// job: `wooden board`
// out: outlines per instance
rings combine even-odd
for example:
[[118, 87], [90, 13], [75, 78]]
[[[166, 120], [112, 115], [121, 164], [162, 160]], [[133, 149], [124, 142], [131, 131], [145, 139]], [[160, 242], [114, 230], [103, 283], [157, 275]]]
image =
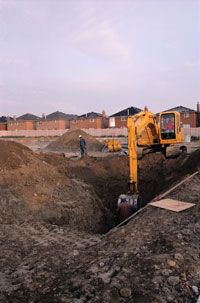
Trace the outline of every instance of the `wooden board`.
[[165, 199], [158, 201], [154, 202], [150, 202], [149, 205], [153, 205], [152, 206], [161, 208], [169, 210], [176, 212], [179, 212], [185, 210], [194, 206], [195, 204], [193, 203], [185, 202], [177, 200], [169, 199]]

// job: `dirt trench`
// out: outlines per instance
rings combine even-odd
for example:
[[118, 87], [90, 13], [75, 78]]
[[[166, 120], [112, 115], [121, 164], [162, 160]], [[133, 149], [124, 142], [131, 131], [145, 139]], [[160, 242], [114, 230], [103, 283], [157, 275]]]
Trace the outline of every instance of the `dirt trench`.
[[[12, 153], [9, 153], [9, 144], [5, 142], [8, 153], [0, 149], [5, 158], [0, 167], [2, 173], [0, 177], [0, 228], [0, 302], [13, 303], [40, 303], [44, 302], [71, 303], [132, 303], [132, 296], [135, 303], [160, 303], [167, 292], [176, 295], [181, 292], [179, 286], [168, 287], [164, 273], [178, 275], [182, 270], [187, 277], [189, 285], [196, 283], [198, 275], [196, 265], [198, 261], [199, 247], [198, 241], [199, 221], [199, 208], [195, 209], [179, 218], [175, 215], [170, 215], [163, 211], [151, 209], [147, 211], [135, 221], [120, 229], [118, 233], [102, 235], [116, 224], [116, 204], [119, 194], [126, 192], [129, 172], [128, 157], [108, 156], [103, 158], [87, 157], [81, 160], [69, 160], [58, 154], [36, 154], [20, 145], [11, 144]], [[146, 203], [154, 196], [168, 188], [186, 175], [197, 169], [200, 159], [200, 150], [190, 155], [181, 156], [175, 159], [166, 159], [160, 154], [154, 154], [146, 156], [139, 162], [139, 178], [140, 190]], [[184, 267], [183, 261], [178, 260], [176, 269], [168, 269], [165, 263], [173, 258], [176, 252], [181, 253], [186, 259], [188, 266]], [[193, 303], [189, 298], [193, 298], [190, 289], [184, 291], [187, 301], [174, 300], [170, 302]], [[124, 298], [119, 292], [128, 285], [130, 297]], [[193, 202], [197, 203], [199, 199], [197, 192]], [[154, 293], [154, 282], [158, 287]], [[189, 190], [195, 190], [191, 183]], [[186, 195], [180, 198], [188, 200]], [[173, 195], [179, 197], [179, 192]], [[181, 234], [182, 239], [176, 238]]]
[[[89, 157], [79, 160], [73, 160], [63, 159], [62, 156], [50, 154], [42, 155], [42, 158], [48, 163], [55, 166], [68, 177], [89, 184], [93, 188], [96, 195], [101, 201], [103, 206], [102, 210], [104, 215], [101, 229], [96, 232], [105, 233], [118, 223], [116, 211], [117, 202], [119, 195], [128, 191], [129, 165], [127, 156], [110, 156], [101, 158]], [[186, 175], [192, 173], [195, 169], [200, 160], [199, 149], [191, 155], [181, 155], [176, 158], [170, 158], [166, 159], [161, 153], [151, 154], [144, 156], [142, 160], [139, 161], [139, 190], [145, 205], [156, 196], [170, 187]]]
[[[102, 209], [104, 214], [109, 213], [111, 217], [107, 217], [107, 229], [114, 224], [116, 199], [120, 193], [126, 191], [127, 185], [128, 162], [126, 157], [112, 157], [105, 159], [88, 158], [76, 161], [69, 161], [58, 155], [39, 155], [39, 159], [43, 161], [51, 178], [45, 180], [50, 185], [47, 189], [52, 195], [51, 188], [56, 177], [61, 176], [60, 183], [64, 176], [81, 184], [88, 184], [88, 188], [76, 186], [76, 182], [69, 185], [73, 194], [68, 201], [66, 193], [54, 196], [61, 205], [72, 200], [76, 202], [77, 212], [71, 212], [72, 222], [67, 220], [68, 212], [62, 212], [66, 208], [53, 207], [52, 211], [54, 216], [59, 211], [61, 217], [49, 219], [49, 215], [33, 218], [33, 211], [20, 213], [21, 218], [17, 218], [17, 212], [13, 213], [14, 203], [24, 203], [2, 187], [0, 201], [4, 198], [5, 211], [1, 209], [4, 218], [8, 204], [10, 210], [9, 219], [2, 218], [0, 234], [1, 254], [0, 271], [1, 275], [0, 284], [0, 302], [13, 303], [64, 303], [167, 303], [191, 303], [196, 302], [196, 297], [192, 290], [192, 285], [199, 286], [199, 232], [200, 228], [199, 215], [199, 206], [181, 214], [169, 213], [165, 210], [149, 208], [134, 220], [116, 232], [112, 232], [102, 236], [96, 235], [97, 229], [87, 230], [86, 226], [90, 216], [94, 217], [94, 221], [99, 214], [99, 208], [95, 209], [96, 213], [88, 212], [88, 207], [92, 208], [90, 195], [92, 191], [94, 198], [102, 201]], [[200, 151], [190, 155], [182, 156], [176, 159], [165, 159], [159, 154], [146, 157], [139, 163], [140, 169], [140, 188], [147, 202], [155, 195], [166, 189], [172, 184], [187, 174], [191, 174], [198, 167]], [[178, 198], [191, 202], [198, 203], [199, 199], [198, 187], [199, 183], [199, 177], [194, 185], [193, 179], [179, 190], [175, 190], [169, 197]], [[79, 204], [83, 205], [84, 194], [88, 194], [90, 198], [80, 212]], [[83, 221], [86, 210], [88, 214]], [[47, 210], [48, 204], [42, 211]], [[73, 206], [67, 203], [67, 207]]]

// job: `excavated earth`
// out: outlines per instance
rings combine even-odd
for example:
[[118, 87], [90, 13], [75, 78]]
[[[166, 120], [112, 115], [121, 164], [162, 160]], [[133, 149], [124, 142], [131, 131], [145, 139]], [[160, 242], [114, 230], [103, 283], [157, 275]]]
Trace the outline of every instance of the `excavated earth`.
[[[196, 206], [186, 211], [179, 213], [158, 209], [148, 206], [136, 217], [125, 226], [108, 231], [117, 224], [116, 211], [116, 203], [118, 195], [127, 191], [128, 171], [128, 160], [126, 156], [90, 157], [77, 160], [69, 160], [58, 154], [36, 154], [22, 145], [12, 142], [1, 141], [0, 156], [0, 205], [1, 209], [0, 218], [1, 227], [0, 232], [0, 302], [20, 303], [62, 302], [68, 303], [97, 302], [145, 302], [151, 303], [177, 302], [192, 303], [197, 301], [197, 289], [200, 285], [199, 236], [200, 226], [199, 191], [200, 179], [198, 175], [170, 193], [169, 197], [195, 203]], [[159, 153], [145, 156], [139, 163], [139, 174], [140, 190], [146, 204], [154, 197], [198, 169], [200, 165], [200, 149], [190, 155], [182, 155], [176, 158], [166, 159]]]
[[61, 152], [78, 152], [80, 151], [79, 140], [79, 135], [80, 135], [86, 140], [87, 144], [87, 152], [93, 152], [102, 151], [103, 145], [103, 144], [98, 141], [95, 137], [88, 134], [82, 130], [80, 129], [73, 129], [75, 130], [70, 130], [68, 131], [56, 140], [50, 143], [46, 146], [44, 150], [46, 151]]

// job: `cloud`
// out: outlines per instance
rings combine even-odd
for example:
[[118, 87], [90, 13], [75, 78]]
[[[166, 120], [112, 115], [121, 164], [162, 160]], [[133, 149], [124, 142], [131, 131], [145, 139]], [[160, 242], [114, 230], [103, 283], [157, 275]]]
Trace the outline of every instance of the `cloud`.
[[129, 50], [127, 46], [123, 42], [117, 30], [116, 25], [105, 13], [99, 12], [100, 8], [92, 6], [86, 6], [88, 7], [83, 9], [79, 13], [79, 18], [80, 30], [75, 34], [76, 38], [72, 42], [80, 51], [88, 55], [114, 60], [114, 61], [119, 60], [123, 61], [129, 59]]
[[121, 43], [119, 38], [114, 31], [112, 27], [105, 23], [98, 25], [98, 28], [94, 29], [90, 29], [81, 33], [80, 34], [76, 39], [74, 42], [75, 42], [76, 46], [78, 46], [81, 51], [89, 55], [91, 55], [113, 59], [128, 59], [129, 53], [127, 47]]
[[184, 62], [184, 66], [187, 68], [198, 68], [200, 65], [200, 60], [188, 60]]
[[0, 59], [0, 66], [3, 65], [8, 65], [12, 66], [15, 65], [19, 65], [25, 67], [27, 67], [27, 62], [24, 60], [19, 58], [8, 56], [1, 56]]

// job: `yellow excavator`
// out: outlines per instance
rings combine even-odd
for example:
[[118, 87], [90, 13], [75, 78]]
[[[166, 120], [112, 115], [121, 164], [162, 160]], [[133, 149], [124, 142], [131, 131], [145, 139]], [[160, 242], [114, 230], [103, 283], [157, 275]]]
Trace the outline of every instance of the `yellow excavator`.
[[[144, 150], [148, 150], [152, 152], [156, 152], [160, 151], [166, 156], [166, 148], [172, 144], [178, 144], [183, 143], [184, 139], [183, 134], [181, 130], [180, 117], [180, 113], [175, 111], [171, 112], [161, 112], [156, 116], [145, 107], [144, 111], [142, 111], [128, 118], [127, 122], [128, 134], [128, 143], [129, 165], [130, 169], [129, 188], [129, 192], [125, 195], [123, 194], [119, 196], [118, 203], [118, 208], [123, 201], [128, 202], [131, 207], [133, 212], [137, 211], [138, 209], [142, 207], [142, 199], [139, 194], [138, 187], [138, 148], [143, 148]], [[180, 148], [183, 152], [187, 150], [185, 146], [180, 146]]]
[[104, 151], [113, 152], [117, 152], [121, 151], [122, 147], [122, 146], [119, 140], [115, 139], [112, 138], [112, 139], [105, 140], [104, 143]]

